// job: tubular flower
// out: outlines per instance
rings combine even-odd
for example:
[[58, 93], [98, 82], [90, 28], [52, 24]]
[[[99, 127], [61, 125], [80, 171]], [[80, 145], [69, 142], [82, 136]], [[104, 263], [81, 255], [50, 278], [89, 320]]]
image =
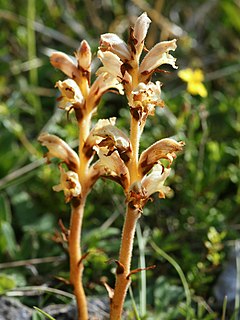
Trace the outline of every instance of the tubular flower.
[[82, 107], [84, 103], [84, 99], [80, 89], [79, 87], [74, 80], [70, 79], [68, 79], [64, 81], [58, 81], [54, 87], [58, 87], [61, 93], [61, 95], [58, 99], [59, 103], [59, 108], [68, 111], [70, 111], [72, 107], [78, 109]]
[[74, 171], [78, 171], [80, 165], [79, 158], [76, 152], [65, 142], [61, 139], [55, 135], [53, 135], [46, 133], [41, 133], [39, 137], [38, 136], [38, 141], [44, 146], [48, 148], [48, 151], [45, 156], [46, 156], [48, 161], [50, 162], [52, 158], [57, 158], [65, 162], [69, 169]]
[[132, 90], [130, 104], [132, 109], [138, 109], [138, 113], [143, 114], [143, 113], [147, 115], [154, 115], [156, 105], [157, 106], [163, 107], [164, 105], [163, 101], [161, 98], [161, 85], [159, 81], [155, 82], [157, 83], [149, 82], [146, 84], [141, 82], [133, 91]]
[[60, 184], [55, 186], [53, 186], [53, 190], [57, 192], [62, 191], [64, 192], [65, 198], [66, 203], [67, 203], [72, 200], [73, 197], [77, 197], [80, 196], [81, 192], [81, 186], [78, 177], [77, 173], [72, 171], [68, 171], [66, 172], [62, 167], [60, 164], [59, 168], [61, 176], [60, 179]]
[[172, 190], [168, 187], [164, 185], [165, 181], [169, 175], [171, 170], [170, 168], [165, 168], [159, 163], [153, 167], [153, 168], [150, 174], [149, 174], [145, 176], [144, 177], [141, 182], [146, 194], [146, 198], [149, 198], [153, 193], [158, 192], [159, 192], [159, 197], [161, 198], [165, 198], [165, 194], [166, 195]]
[[102, 35], [101, 36], [100, 41], [100, 45], [99, 49], [103, 52], [108, 51], [113, 53], [119, 57], [122, 61], [127, 61], [131, 59], [131, 54], [127, 45], [120, 37], [115, 34], [111, 33], [107, 33]]
[[204, 77], [203, 73], [201, 69], [192, 70], [191, 68], [186, 68], [188, 69], [181, 70], [178, 72], [178, 76], [184, 81], [187, 82], [187, 90], [190, 94], [195, 95], [200, 95], [201, 97], [205, 97], [207, 96], [207, 92], [206, 88], [203, 83]]
[[169, 53], [170, 50], [175, 51], [176, 47], [177, 47], [176, 43], [176, 39], [174, 39], [170, 41], [164, 41], [157, 44], [148, 52], [142, 61], [139, 68], [139, 77], [140, 81], [146, 81], [158, 67], [164, 64], [170, 64], [173, 68], [177, 69], [178, 68], [175, 64], [176, 59], [171, 55]]
[[144, 151], [142, 153], [140, 157], [139, 162], [138, 169], [140, 176], [142, 176], [150, 171], [154, 165], [155, 164], [161, 159], [167, 159], [169, 162], [169, 168], [172, 163], [173, 159], [176, 158], [176, 152], [181, 151], [183, 147], [186, 144], [182, 141], [178, 142], [174, 140], [169, 138], [165, 138], [160, 140], [156, 142]]
[[50, 60], [51, 64], [56, 68], [60, 70], [70, 78], [72, 79], [79, 80], [80, 77], [78, 68], [77, 67], [69, 56], [64, 53], [60, 52], [55, 52], [51, 54]]
[[120, 80], [123, 78], [122, 75], [121, 68], [122, 62], [120, 58], [115, 54], [109, 51], [105, 52], [98, 51], [98, 57], [101, 61], [103, 63], [103, 67], [101, 67], [98, 69], [96, 74], [98, 75], [102, 73], [102, 72], [106, 73], [107, 72], [113, 76], [114, 77]]

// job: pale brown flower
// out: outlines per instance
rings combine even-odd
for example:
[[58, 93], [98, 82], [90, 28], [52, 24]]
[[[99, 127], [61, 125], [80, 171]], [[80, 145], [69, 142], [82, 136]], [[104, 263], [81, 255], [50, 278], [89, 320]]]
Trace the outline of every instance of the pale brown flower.
[[159, 81], [155, 82], [157, 83], [149, 82], [146, 84], [141, 82], [138, 85], [132, 92], [130, 98], [130, 106], [133, 108], [140, 108], [142, 113], [143, 112], [147, 114], [145, 115], [154, 115], [156, 105], [162, 107], [164, 104], [162, 99], [161, 98], [161, 85]]
[[71, 79], [69, 79], [62, 81], [58, 81], [54, 87], [58, 87], [61, 93], [61, 95], [58, 99], [59, 103], [59, 108], [64, 110], [69, 111], [73, 108], [77, 108], [78, 109], [82, 107], [84, 103], [84, 98], [79, 87], [75, 81]]
[[144, 43], [148, 30], [151, 20], [150, 20], [145, 12], [140, 16], [137, 19], [134, 26], [132, 34], [134, 43], [134, 50], [136, 50], [136, 53], [140, 55], [142, 51]]
[[48, 151], [45, 156], [46, 156], [48, 161], [50, 162], [52, 158], [57, 158], [61, 160], [66, 163], [69, 169], [76, 172], [79, 170], [80, 163], [79, 158], [76, 152], [65, 142], [61, 139], [55, 135], [50, 134], [46, 133], [41, 133], [39, 137], [38, 136], [38, 140], [43, 146], [47, 147]]
[[177, 69], [178, 68], [175, 64], [176, 58], [169, 54], [169, 51], [175, 51], [176, 47], [177, 47], [176, 43], [176, 39], [169, 41], [164, 41], [157, 44], [148, 52], [142, 61], [139, 68], [139, 77], [140, 81], [145, 82], [158, 67], [164, 64], [170, 64], [173, 68]]
[[90, 89], [89, 94], [86, 100], [86, 109], [90, 111], [94, 110], [97, 105], [98, 105], [99, 101], [104, 93], [108, 91], [112, 91], [112, 89], [114, 89], [120, 94], [124, 94], [123, 90], [123, 86], [119, 81], [118, 79], [114, 77], [110, 74], [106, 72], [102, 72], [104, 73], [100, 73], [92, 85]]
[[139, 162], [138, 169], [140, 176], [142, 176], [151, 170], [155, 163], [156, 164], [161, 159], [167, 159], [169, 162], [169, 168], [172, 163], [173, 159], [176, 158], [176, 152], [181, 151], [183, 147], [186, 144], [182, 141], [178, 142], [173, 139], [167, 138], [160, 140], [156, 142], [144, 151], [142, 153], [140, 157]]
[[55, 52], [51, 54], [50, 60], [51, 64], [56, 68], [60, 70], [70, 78], [72, 79], [79, 80], [79, 71], [77, 67], [69, 56], [64, 53], [60, 52]]
[[123, 62], [131, 59], [131, 54], [129, 50], [128, 46], [120, 37], [115, 34], [111, 33], [107, 33], [100, 36], [100, 45], [99, 49], [103, 52], [108, 51], [113, 53], [117, 55]]
[[96, 177], [97, 176], [105, 176], [121, 184], [125, 191], [128, 190], [130, 178], [129, 177], [129, 172], [127, 167], [124, 162], [120, 157], [117, 151], [113, 151], [110, 155], [107, 147], [95, 147], [95, 149], [98, 155], [99, 159], [92, 167], [92, 171], [93, 171], [92, 175]]

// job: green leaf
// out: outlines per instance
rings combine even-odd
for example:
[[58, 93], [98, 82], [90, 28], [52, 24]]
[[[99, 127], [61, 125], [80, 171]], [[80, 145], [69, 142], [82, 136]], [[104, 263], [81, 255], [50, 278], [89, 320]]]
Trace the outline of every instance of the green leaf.
[[1, 273], [0, 276], [0, 294], [2, 294], [16, 287], [16, 282], [14, 278], [13, 277], [3, 273]]
[[1, 223], [0, 221], [0, 248], [1, 248], [3, 252], [8, 252], [9, 255], [13, 257], [16, 253], [17, 249], [17, 243], [16, 245], [15, 235], [12, 226], [7, 222], [6, 221], [2, 221]]

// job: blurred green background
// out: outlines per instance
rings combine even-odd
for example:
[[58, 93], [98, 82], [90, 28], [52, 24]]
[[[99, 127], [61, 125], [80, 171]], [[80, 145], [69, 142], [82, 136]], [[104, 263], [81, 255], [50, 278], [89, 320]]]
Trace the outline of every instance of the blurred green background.
[[[56, 278], [68, 278], [68, 260], [65, 246], [59, 242], [59, 218], [68, 226], [70, 207], [64, 204], [63, 194], [54, 192], [51, 186], [58, 184], [59, 174], [56, 164], [45, 165], [37, 138], [41, 131], [53, 132], [76, 147], [77, 129], [73, 116], [68, 120], [65, 113], [57, 108], [57, 91], [54, 87], [56, 81], [65, 79], [64, 75], [50, 65], [49, 56], [53, 49], [72, 55], [84, 38], [90, 43], [94, 56], [94, 71], [99, 64], [96, 55], [100, 33], [113, 32], [127, 40], [128, 28], [142, 12], [146, 11], [152, 21], [145, 47], [150, 48], [159, 41], [178, 38], [178, 47], [174, 55], [180, 70], [185, 68], [202, 69], [208, 94], [206, 98], [188, 93], [186, 84], [179, 78], [176, 70], [165, 69], [170, 73], [158, 73], [154, 77], [162, 82], [163, 98], [166, 104], [165, 110], [157, 108], [155, 117], [149, 118], [141, 143], [142, 150], [163, 137], [172, 137], [186, 142], [185, 150], [174, 162], [173, 173], [167, 183], [173, 190], [173, 198], [161, 200], [154, 196], [154, 201], [146, 206], [138, 228], [133, 258], [133, 268], [143, 264], [150, 265], [157, 264], [156, 268], [146, 273], [147, 286], [144, 285], [144, 275], [138, 274], [133, 277], [132, 289], [135, 301], [142, 319], [185, 319], [186, 310], [191, 313], [190, 319], [218, 319], [222, 313], [222, 303], [218, 304], [213, 294], [213, 288], [239, 236], [240, 230], [240, 173], [239, 169], [240, 157], [240, 97], [238, 93], [240, 88], [240, 37], [240, 2], [231, 0], [185, 1], [103, 0], [95, 1], [34, 0], [10, 2], [6, 0], [0, 0], [0, 159], [0, 294], [21, 288], [44, 285], [71, 292], [70, 288]], [[101, 281], [106, 280], [110, 285], [114, 284], [114, 265], [106, 261], [117, 258], [124, 211], [124, 197], [121, 189], [112, 182], [102, 180], [97, 182], [88, 200], [84, 222], [83, 249], [92, 252], [86, 262], [84, 281], [88, 295], [107, 295]], [[129, 114], [125, 98], [109, 93], [104, 96], [95, 119], [113, 116], [119, 117], [117, 124], [127, 131], [129, 127]], [[25, 304], [42, 306], [63, 300], [62, 296], [48, 294], [31, 297], [23, 295], [22, 300]], [[181, 267], [191, 292], [191, 307], [187, 305], [182, 282], [176, 269], [176, 264]], [[162, 256], [153, 243], [175, 260], [172, 264]], [[16, 261], [23, 261], [21, 266], [17, 266]], [[29, 264], [24, 260], [36, 259]], [[47, 261], [45, 257], [56, 257]], [[130, 311], [133, 305], [129, 301]]]

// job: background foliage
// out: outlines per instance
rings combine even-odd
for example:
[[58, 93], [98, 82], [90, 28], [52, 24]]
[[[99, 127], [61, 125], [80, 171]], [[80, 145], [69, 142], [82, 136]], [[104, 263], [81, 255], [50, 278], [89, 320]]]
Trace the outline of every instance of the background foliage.
[[[55, 278], [68, 276], [68, 263], [65, 245], [59, 242], [59, 218], [68, 226], [69, 208], [64, 203], [62, 194], [53, 192], [51, 187], [58, 183], [59, 173], [55, 165], [43, 165], [42, 151], [36, 139], [41, 131], [56, 133], [74, 146], [77, 133], [73, 118], [67, 119], [66, 114], [57, 108], [56, 100], [58, 92], [53, 88], [56, 81], [65, 77], [51, 67], [48, 56], [54, 49], [72, 55], [82, 39], [86, 39], [96, 54], [100, 33], [114, 32], [126, 39], [128, 31], [127, 27], [141, 12], [146, 11], [152, 20], [146, 44], [148, 48], [161, 40], [178, 38], [178, 48], [175, 53], [179, 69], [190, 68], [201, 68], [205, 75], [205, 83], [208, 93], [208, 97], [192, 96], [186, 91], [186, 84], [179, 79], [176, 71], [156, 74], [156, 78], [163, 82], [163, 91], [166, 109], [157, 109], [156, 116], [149, 119], [142, 140], [142, 149], [159, 139], [170, 136], [186, 142], [185, 152], [175, 161], [174, 174], [167, 180], [173, 191], [172, 199], [156, 199], [147, 205], [141, 220], [133, 260], [133, 267], [139, 266], [139, 257], [145, 258], [147, 265], [157, 264], [157, 268], [146, 273], [147, 288], [145, 293], [141, 274], [135, 275], [132, 286], [134, 297], [142, 315], [145, 313], [142, 292], [147, 300], [147, 319], [183, 319], [187, 309], [191, 311], [191, 319], [216, 319], [222, 312], [213, 295], [213, 288], [226, 260], [239, 237], [240, 171], [239, 133], [240, 129], [239, 62], [240, 5], [238, 0], [177, 1], [111, 0], [92, 1], [34, 0], [12, 2], [0, 0], [0, 61], [1, 65], [0, 86], [1, 101], [0, 106], [0, 258], [0, 293], [21, 287], [40, 285], [59, 288], [64, 291], [70, 291], [69, 287]], [[106, 280], [110, 285], [114, 282], [113, 264], [105, 262], [117, 257], [124, 207], [123, 192], [113, 183], [99, 181], [89, 198], [84, 224], [83, 244], [85, 251], [91, 252], [85, 268], [85, 280], [88, 295], [106, 295], [101, 281]], [[119, 116], [118, 125], [128, 131], [129, 121], [127, 106], [122, 97], [107, 93], [96, 117]], [[155, 243], [181, 267], [191, 291], [192, 309], [186, 307], [184, 290], [176, 269], [152, 247], [150, 243]], [[43, 305], [59, 300], [60, 296], [47, 294], [23, 299], [25, 303]], [[22, 260], [35, 259], [30, 265]], [[99, 63], [95, 56], [94, 65], [95, 70]], [[16, 261], [23, 261], [22, 266], [17, 266]], [[43, 260], [54, 255], [54, 260]]]

